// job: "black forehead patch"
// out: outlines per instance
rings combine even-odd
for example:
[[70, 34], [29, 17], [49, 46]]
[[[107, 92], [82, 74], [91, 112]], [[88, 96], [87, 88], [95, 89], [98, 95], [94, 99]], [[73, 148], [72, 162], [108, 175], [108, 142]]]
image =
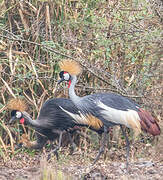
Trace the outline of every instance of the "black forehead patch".
[[11, 110], [11, 115], [12, 117], [16, 115], [17, 110], [13, 110], [12, 112]]
[[64, 71], [61, 71], [59, 74], [60, 78], [62, 78], [64, 73]]

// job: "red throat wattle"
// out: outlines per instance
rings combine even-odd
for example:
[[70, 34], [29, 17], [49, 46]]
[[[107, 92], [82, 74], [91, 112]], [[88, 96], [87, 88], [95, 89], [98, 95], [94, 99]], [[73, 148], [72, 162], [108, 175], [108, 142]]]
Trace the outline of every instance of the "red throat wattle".
[[68, 88], [69, 88], [71, 84], [71, 80], [69, 80], [68, 83]]
[[25, 122], [24, 118], [21, 118], [20, 121], [21, 124], [24, 124], [24, 120]]

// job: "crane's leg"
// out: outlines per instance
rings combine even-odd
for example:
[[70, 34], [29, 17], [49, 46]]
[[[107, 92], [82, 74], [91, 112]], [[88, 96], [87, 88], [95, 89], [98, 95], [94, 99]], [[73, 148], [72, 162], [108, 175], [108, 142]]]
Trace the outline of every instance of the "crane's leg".
[[59, 158], [58, 153], [59, 148], [60, 150], [62, 139], [63, 132], [64, 131], [60, 132], [59, 137], [59, 142], [57, 147], [48, 153], [47, 161], [48, 160], [49, 160], [51, 156], [51, 153], [54, 153], [56, 156], [58, 161]]
[[[54, 151], [55, 148], [53, 142], [51, 142], [51, 149], [54, 149], [50, 151], [50, 153], [48, 154], [48, 157], [47, 160], [49, 160], [51, 158], [51, 153], [54, 153], [54, 155], [56, 156], [57, 160], [59, 159], [59, 156], [57, 151]], [[54, 152], [53, 151], [54, 151]]]
[[73, 153], [76, 146], [73, 140], [72, 139], [71, 134], [72, 133], [68, 132], [68, 136], [71, 144], [70, 153], [71, 155]]
[[82, 132], [78, 130], [76, 130], [76, 133], [82, 137], [87, 139], [86, 140], [90, 141], [90, 140], [89, 136]]
[[104, 148], [106, 143], [106, 139], [108, 131], [108, 129], [105, 125], [104, 127], [103, 139], [102, 137], [102, 139], [100, 148], [98, 153], [95, 159], [92, 164], [93, 166], [99, 159], [100, 155], [104, 152]]
[[120, 127], [122, 131], [123, 136], [125, 137], [126, 143], [126, 167], [128, 173], [129, 158], [130, 144], [129, 140], [126, 134], [126, 133], [123, 128], [121, 124]]

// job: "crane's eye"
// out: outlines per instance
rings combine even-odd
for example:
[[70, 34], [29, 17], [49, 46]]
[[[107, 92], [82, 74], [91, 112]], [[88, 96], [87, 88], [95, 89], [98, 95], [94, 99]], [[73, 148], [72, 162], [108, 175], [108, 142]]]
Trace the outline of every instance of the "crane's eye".
[[69, 81], [70, 80], [70, 76], [69, 73], [65, 73], [64, 72], [63, 77], [65, 81]]
[[22, 117], [22, 113], [19, 111], [17, 111], [15, 116], [17, 117], [15, 118], [19, 118], [18, 119]]

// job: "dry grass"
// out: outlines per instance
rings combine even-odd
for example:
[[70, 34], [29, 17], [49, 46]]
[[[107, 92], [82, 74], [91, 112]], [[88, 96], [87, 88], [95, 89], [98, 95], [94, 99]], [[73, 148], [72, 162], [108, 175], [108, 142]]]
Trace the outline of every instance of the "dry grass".
[[[162, 90], [162, 74], [161, 70], [162, 66], [162, 25], [159, 18], [151, 8], [149, 3], [142, 0], [140, 4], [132, 1], [126, 4], [126, 1], [97, 1], [91, 0], [87, 2], [83, 1], [47, 1], [27, 1], [5, 0], [0, 2], [1, 11], [0, 12], [0, 112], [1, 116], [0, 123], [0, 155], [5, 161], [11, 158], [14, 153], [14, 144], [20, 140], [20, 136], [24, 131], [21, 126], [9, 126], [8, 121], [10, 117], [10, 113], [6, 106], [10, 98], [14, 98], [18, 96], [22, 96], [26, 99], [28, 106], [28, 112], [33, 115], [32, 119], [36, 119], [42, 105], [46, 99], [53, 97], [68, 97], [66, 87], [57, 87], [58, 74], [60, 70], [58, 62], [64, 59], [72, 59], [77, 61], [82, 65], [83, 71], [79, 77], [79, 81], [76, 87], [77, 94], [82, 96], [96, 92], [113, 91], [132, 98], [156, 115], [162, 125], [162, 104], [161, 100]], [[29, 136], [33, 141], [33, 131], [29, 129]], [[118, 147], [123, 141], [119, 140]], [[120, 132], [117, 139], [121, 139]], [[111, 136], [116, 136], [116, 133], [112, 133]], [[147, 136], [145, 143], [149, 140]], [[154, 142], [150, 139], [149, 143]], [[143, 4], [143, 9], [141, 3]]]

